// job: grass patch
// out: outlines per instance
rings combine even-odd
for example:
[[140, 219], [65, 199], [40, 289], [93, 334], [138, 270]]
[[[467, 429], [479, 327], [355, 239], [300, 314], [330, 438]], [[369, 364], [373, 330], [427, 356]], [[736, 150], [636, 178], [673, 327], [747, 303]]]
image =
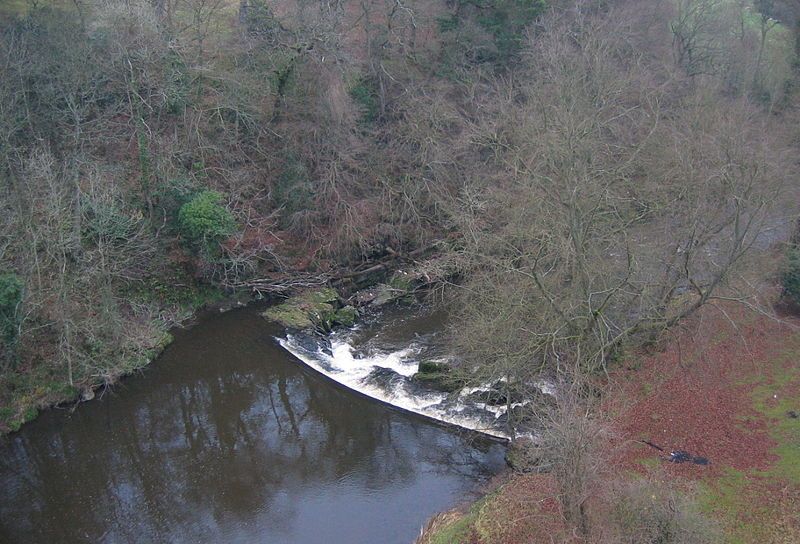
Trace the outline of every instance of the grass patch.
[[476, 529], [480, 524], [481, 518], [484, 514], [485, 507], [489, 502], [497, 493], [496, 492], [485, 496], [472, 504], [468, 512], [460, 515], [445, 515], [439, 522], [434, 524], [426, 535], [425, 544], [465, 544], [470, 541]]
[[459, 544], [465, 542], [471, 534], [474, 521], [477, 514], [473, 513], [468, 514], [446, 525], [442, 528], [436, 531], [429, 539], [428, 544]]
[[[722, 521], [725, 527], [726, 541], [730, 544], [744, 544], [752, 542], [765, 542], [756, 538], [762, 532], [759, 524], [756, 520], [765, 512], [757, 512], [758, 504], [757, 499], [751, 491], [751, 482], [744, 472], [728, 468], [724, 475], [711, 482], [707, 482], [700, 485], [698, 499], [701, 512], [711, 515]], [[756, 515], [751, 519], [746, 519], [739, 514], [746, 512]]]
[[661, 466], [662, 460], [658, 457], [650, 457], [646, 458], [643, 458], [638, 461], [641, 465], [648, 469], [652, 470], [656, 470]]
[[[751, 386], [752, 405], [760, 417], [768, 421], [770, 436], [776, 444], [771, 450], [778, 458], [767, 470], [740, 471], [728, 468], [722, 476], [703, 484], [700, 499], [703, 510], [721, 519], [726, 526], [727, 542], [735, 544], [798, 542], [800, 538], [797, 497], [800, 497], [800, 419], [787, 416], [790, 411], [800, 412], [800, 378], [796, 362], [800, 359], [800, 334], [786, 339], [787, 346], [781, 354], [766, 363], [757, 375], [742, 377], [741, 384]], [[782, 491], [795, 490], [783, 497]]]

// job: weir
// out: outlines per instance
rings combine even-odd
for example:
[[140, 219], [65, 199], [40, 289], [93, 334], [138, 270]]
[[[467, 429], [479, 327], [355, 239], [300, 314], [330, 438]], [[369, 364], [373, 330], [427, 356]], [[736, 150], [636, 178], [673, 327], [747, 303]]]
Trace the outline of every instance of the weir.
[[507, 407], [469, 401], [468, 396], [483, 389], [479, 387], [463, 389], [458, 395], [428, 390], [416, 383], [412, 378], [417, 371], [423, 346], [417, 343], [395, 350], [359, 355], [356, 346], [352, 344], [352, 331], [334, 332], [328, 339], [302, 334], [290, 334], [278, 339], [279, 344], [305, 364], [328, 378], [349, 389], [398, 409], [431, 419], [437, 422], [506, 441], [510, 437], [504, 430], [503, 417]]

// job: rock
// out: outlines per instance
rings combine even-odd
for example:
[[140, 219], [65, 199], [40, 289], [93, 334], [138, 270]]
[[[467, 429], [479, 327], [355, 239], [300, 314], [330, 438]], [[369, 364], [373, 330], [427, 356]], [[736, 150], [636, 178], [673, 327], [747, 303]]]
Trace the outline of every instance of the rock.
[[508, 429], [509, 421], [516, 432], [521, 433], [532, 432], [535, 428], [536, 421], [534, 419], [530, 409], [525, 406], [513, 406], [509, 411], [501, 414], [495, 419], [495, 425]]
[[[338, 293], [333, 288], [323, 288], [306, 292], [291, 298], [281, 304], [270, 307], [262, 313], [263, 317], [277, 322], [286, 327], [299, 330], [316, 329], [328, 332], [337, 321], [337, 310], [340, 305]], [[350, 312], [346, 312], [342, 317], [346, 318]]]
[[352, 306], [348, 305], [336, 311], [335, 318], [336, 323], [346, 327], [352, 327], [355, 323], [358, 313], [356, 309]]
[[400, 294], [400, 296], [406, 296], [411, 294], [414, 290], [414, 281], [411, 275], [402, 271], [397, 271], [389, 281], [389, 285], [392, 289]]
[[418, 366], [418, 372], [423, 373], [448, 372], [452, 369], [447, 363], [430, 361], [421, 361]]
[[384, 284], [380, 284], [374, 288], [375, 291], [375, 295], [370, 302], [370, 305], [375, 306], [382, 306], [394, 301], [401, 295], [395, 291], [388, 285]]
[[392, 369], [383, 367], [376, 367], [362, 380], [365, 384], [381, 388], [385, 392], [389, 393], [394, 391], [404, 383], [405, 377]]
[[494, 406], [505, 406], [507, 403], [507, 396], [501, 391], [493, 387], [484, 391], [477, 391], [467, 396], [467, 401]]
[[338, 303], [339, 299], [338, 293], [334, 288], [326, 287], [306, 292], [294, 298], [299, 301], [311, 304], [317, 304], [326, 303], [332, 305]]
[[369, 288], [359, 291], [353, 295], [352, 300], [359, 305], [382, 306], [397, 301], [406, 301], [410, 300], [414, 290], [413, 280], [409, 274], [402, 272], [398, 272], [386, 283], [381, 283]]
[[308, 312], [302, 308], [293, 304], [287, 302], [282, 304], [270, 307], [260, 315], [266, 318], [277, 322], [285, 327], [302, 330], [313, 328], [314, 324]]
[[450, 393], [461, 390], [465, 384], [463, 379], [452, 375], [450, 372], [417, 372], [411, 378], [430, 389]]
[[540, 450], [530, 438], [519, 438], [510, 443], [505, 455], [505, 460], [509, 467], [518, 472], [538, 472], [543, 471], [544, 467], [543, 461]]
[[327, 332], [331, 330], [334, 324], [336, 316], [336, 311], [333, 305], [326, 303], [316, 303], [308, 309], [308, 314], [315, 326], [320, 330]]
[[312, 333], [314, 332], [309, 333], [301, 331], [293, 334], [293, 341], [306, 351], [312, 353], [320, 351], [329, 355], [332, 355], [330, 340], [328, 337]]
[[509, 403], [509, 395], [511, 403], [523, 402], [524, 400], [533, 398], [537, 401], [542, 394], [538, 388], [532, 387], [528, 387], [529, 391], [525, 392], [521, 386], [513, 384], [508, 388], [505, 382], [498, 380], [486, 389], [472, 393], [468, 398], [472, 401], [486, 404], [492, 406], [503, 406]]

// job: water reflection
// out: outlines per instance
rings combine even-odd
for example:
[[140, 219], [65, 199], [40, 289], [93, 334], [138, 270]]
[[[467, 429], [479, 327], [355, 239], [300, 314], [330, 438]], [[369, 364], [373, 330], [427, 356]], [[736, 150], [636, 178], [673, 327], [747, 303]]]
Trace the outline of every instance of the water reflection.
[[264, 543], [411, 542], [426, 517], [459, 501], [477, 480], [498, 469], [503, 456], [499, 446], [466, 442], [465, 438], [404, 414], [400, 414], [338, 388], [293, 361], [271, 340], [275, 332], [250, 309], [208, 319], [182, 334], [145, 376], [129, 379], [100, 401], [84, 405], [71, 414], [50, 412], [0, 445], [0, 542], [260, 542]]

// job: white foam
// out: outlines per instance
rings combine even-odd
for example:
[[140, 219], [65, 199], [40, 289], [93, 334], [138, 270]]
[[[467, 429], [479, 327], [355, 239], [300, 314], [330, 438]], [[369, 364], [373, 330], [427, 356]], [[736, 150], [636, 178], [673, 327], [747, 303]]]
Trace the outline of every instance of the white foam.
[[487, 413], [487, 418], [472, 417], [462, 413], [467, 407], [460, 402], [446, 410], [441, 405], [447, 398], [446, 394], [434, 392], [417, 395], [411, 395], [402, 387], [395, 388], [390, 391], [365, 383], [365, 379], [375, 368], [388, 368], [407, 378], [417, 372], [418, 362], [414, 357], [420, 350], [412, 347], [386, 353], [375, 353], [361, 357], [357, 356], [353, 347], [344, 337], [334, 335], [330, 338], [331, 344], [330, 354], [320, 347], [313, 352], [304, 347], [291, 334], [278, 339], [281, 346], [310, 367], [341, 384], [349, 388], [376, 399], [415, 413], [467, 429], [481, 432], [502, 438], [509, 438], [506, 434], [492, 427], [485, 419], [497, 419], [506, 409], [498, 407], [481, 406]]

